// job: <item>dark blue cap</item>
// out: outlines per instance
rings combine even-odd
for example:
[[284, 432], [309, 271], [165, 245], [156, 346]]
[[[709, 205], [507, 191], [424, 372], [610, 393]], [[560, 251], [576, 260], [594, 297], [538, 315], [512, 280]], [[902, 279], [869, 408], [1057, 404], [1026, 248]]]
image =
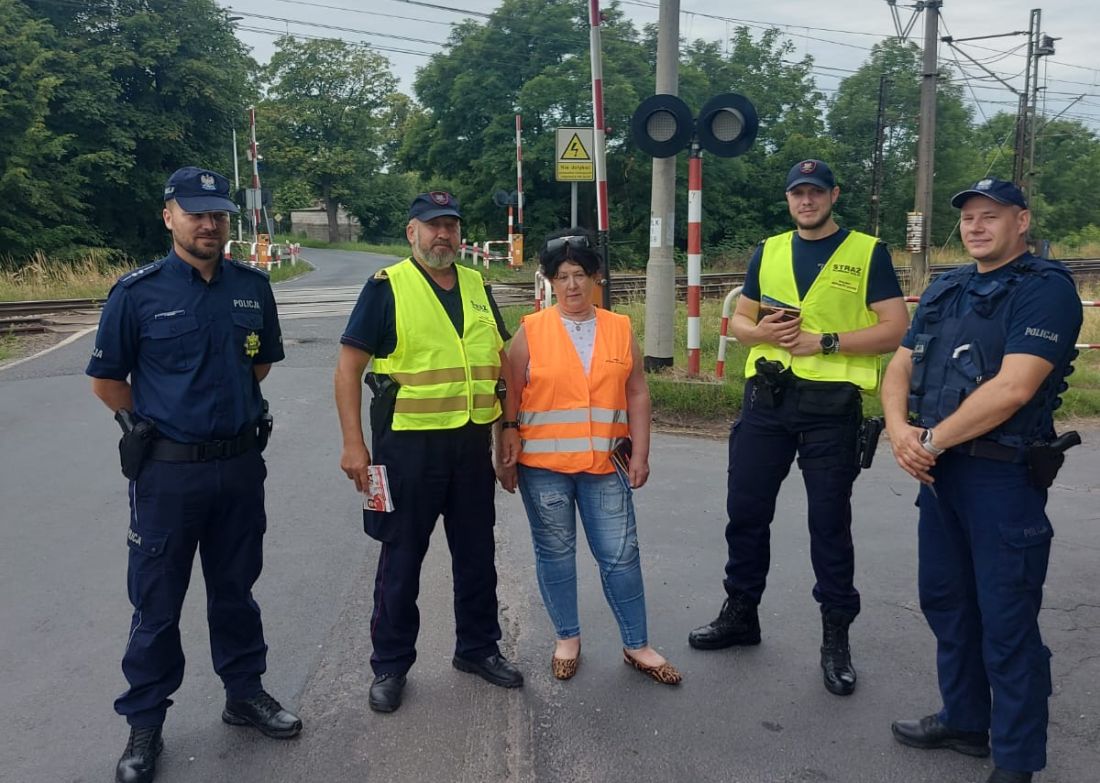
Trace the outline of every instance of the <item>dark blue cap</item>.
[[229, 198], [230, 189], [228, 179], [213, 171], [195, 167], [183, 167], [174, 172], [166, 183], [164, 191], [164, 201], [175, 200], [183, 210], [189, 213], [228, 212], [234, 214], [239, 212], [238, 206]]
[[952, 207], [961, 208], [968, 199], [974, 196], [984, 196], [1002, 204], [1017, 206], [1024, 209], [1028, 208], [1027, 200], [1022, 191], [1017, 185], [1011, 182], [997, 178], [986, 178], [977, 182], [969, 188], [954, 195], [951, 201]]
[[808, 159], [795, 164], [788, 173], [785, 191], [789, 191], [800, 184], [809, 184], [830, 191], [836, 186], [834, 175], [828, 165], [822, 161], [814, 159]]
[[438, 217], [451, 216], [461, 219], [458, 200], [451, 194], [444, 191], [434, 191], [417, 195], [410, 205], [409, 218], [426, 222]]

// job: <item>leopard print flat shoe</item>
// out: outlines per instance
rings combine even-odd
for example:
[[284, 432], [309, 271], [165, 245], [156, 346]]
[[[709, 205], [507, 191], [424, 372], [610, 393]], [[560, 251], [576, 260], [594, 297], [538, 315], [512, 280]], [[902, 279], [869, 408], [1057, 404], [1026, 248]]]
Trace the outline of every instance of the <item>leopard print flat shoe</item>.
[[566, 658], [552, 657], [551, 666], [552, 672], [554, 677], [559, 680], [570, 680], [576, 673], [579, 666], [579, 651], [578, 656], [574, 658]]
[[660, 683], [668, 685], [679, 685], [682, 680], [682, 675], [671, 663], [667, 661], [657, 666], [648, 666], [635, 659], [624, 649], [624, 662]]

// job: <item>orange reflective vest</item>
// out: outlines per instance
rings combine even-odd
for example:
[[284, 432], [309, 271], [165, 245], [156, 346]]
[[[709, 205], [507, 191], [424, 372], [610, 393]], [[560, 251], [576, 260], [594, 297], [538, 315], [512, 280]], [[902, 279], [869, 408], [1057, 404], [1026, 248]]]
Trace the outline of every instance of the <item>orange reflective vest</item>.
[[530, 352], [529, 377], [520, 401], [519, 430], [522, 446], [519, 462], [524, 465], [565, 473], [584, 472], [602, 474], [614, 472], [610, 454], [620, 440], [629, 434], [627, 410], [626, 383], [633, 367], [631, 326], [629, 317], [596, 308], [596, 332], [590, 371], [586, 374], [559, 315], [558, 306], [524, 317], [523, 322]]

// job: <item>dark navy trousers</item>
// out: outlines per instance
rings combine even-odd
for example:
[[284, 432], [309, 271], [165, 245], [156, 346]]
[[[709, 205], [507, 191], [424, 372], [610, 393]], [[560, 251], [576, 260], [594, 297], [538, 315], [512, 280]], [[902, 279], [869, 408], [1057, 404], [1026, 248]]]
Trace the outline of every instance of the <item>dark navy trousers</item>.
[[932, 487], [922, 486], [919, 495], [919, 590], [921, 607], [937, 641], [937, 664], [943, 707], [940, 717], [945, 725], [961, 731], [991, 731], [993, 757], [997, 767], [1017, 771], [1037, 771], [1045, 766], [1049, 695], [1051, 691], [1050, 653], [1041, 640], [1038, 621], [1053, 532], [1045, 511], [1047, 492], [1029, 485], [1026, 465], [1001, 462], [948, 452], [937, 459]]
[[115, 701], [115, 709], [133, 726], [160, 726], [183, 678], [185, 662], [179, 631], [180, 613], [190, 579], [195, 551], [199, 551], [207, 595], [207, 611], [213, 667], [222, 679], [229, 699], [247, 699], [259, 692], [266, 667], [266, 651], [259, 608], [250, 592], [262, 569], [262, 542], [266, 527], [263, 486], [267, 471], [258, 449], [229, 459], [188, 463], [147, 461], [136, 481], [130, 482], [130, 509], [128, 591], [134, 610], [130, 634], [121, 666], [130, 688]]
[[499, 653], [498, 642], [501, 637], [496, 593], [495, 544], [495, 475], [491, 460], [491, 432], [488, 425], [468, 425], [452, 430], [384, 432], [374, 437], [374, 462], [386, 465], [396, 510], [387, 514], [364, 511], [366, 532], [382, 542], [376, 575], [371, 630], [373, 648], [371, 664], [375, 674], [405, 674], [417, 659], [415, 645], [421, 621], [417, 604], [422, 563], [438, 518], [442, 516], [452, 563], [457, 656], [476, 660]]
[[756, 377], [747, 380], [741, 416], [730, 431], [726, 535], [728, 555], [724, 585], [728, 593], [742, 593], [758, 604], [763, 594], [770, 565], [770, 528], [780, 487], [797, 455], [807, 495], [812, 564], [816, 579], [813, 595], [824, 610], [837, 610], [854, 619], [860, 609], [860, 596], [854, 586], [854, 551], [851, 533], [851, 489], [859, 471], [856, 462], [856, 440], [862, 411], [857, 392], [847, 384], [829, 386], [846, 386], [854, 396], [844, 410], [816, 404], [792, 385], [784, 388], [779, 403], [773, 407], [757, 387], [762, 382]]

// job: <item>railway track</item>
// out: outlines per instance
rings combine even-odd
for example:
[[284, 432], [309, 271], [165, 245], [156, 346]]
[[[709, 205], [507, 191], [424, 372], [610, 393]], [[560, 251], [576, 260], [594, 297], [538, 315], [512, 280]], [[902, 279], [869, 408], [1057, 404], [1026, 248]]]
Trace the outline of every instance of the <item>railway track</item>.
[[[95, 325], [103, 299], [67, 299], [11, 302], [0, 302], [0, 334], [22, 334], [49, 331], [72, 331], [74, 327]], [[287, 319], [349, 314], [358, 296], [360, 286], [275, 289], [281, 318]], [[644, 275], [612, 275], [612, 300], [620, 303], [644, 299], [646, 280]], [[703, 298], [723, 297], [734, 287], [743, 283], [745, 273], [706, 273], [701, 276], [701, 294]], [[531, 284], [521, 285], [494, 285], [494, 296], [500, 305], [529, 304], [532, 300]], [[1063, 260], [1074, 274], [1082, 278], [1100, 276], [1100, 258]], [[686, 299], [687, 275], [676, 276], [676, 299]], [[901, 267], [896, 270], [904, 288], [909, 284], [910, 268]], [[955, 267], [950, 265], [934, 265], [930, 271], [932, 278]]]

